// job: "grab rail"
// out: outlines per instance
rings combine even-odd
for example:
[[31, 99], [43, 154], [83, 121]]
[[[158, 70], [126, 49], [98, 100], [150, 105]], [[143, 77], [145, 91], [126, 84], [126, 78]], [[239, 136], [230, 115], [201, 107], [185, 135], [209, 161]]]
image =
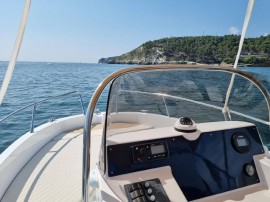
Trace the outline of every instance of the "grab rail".
[[81, 94], [77, 91], [72, 91], [67, 93], [61, 94], [54, 96], [52, 96], [43, 100], [39, 101], [35, 103], [30, 104], [15, 111], [8, 115], [2, 119], [0, 120], [0, 124], [1, 124], [6, 120], [13, 116], [14, 115], [31, 107], [33, 107], [32, 111], [32, 115], [30, 129], [30, 133], [33, 133], [34, 131], [34, 124], [35, 116], [36, 106], [41, 104], [52, 99], [53, 99], [65, 96], [71, 94], [77, 94], [79, 96], [80, 100], [81, 107], [82, 109], [82, 113], [85, 114], [85, 112], [84, 108]]

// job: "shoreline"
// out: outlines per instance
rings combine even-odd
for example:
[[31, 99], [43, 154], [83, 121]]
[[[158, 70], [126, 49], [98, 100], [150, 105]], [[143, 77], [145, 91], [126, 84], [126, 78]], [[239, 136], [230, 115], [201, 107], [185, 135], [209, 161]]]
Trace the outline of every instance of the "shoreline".
[[[233, 67], [233, 64], [221, 63], [220, 64], [214, 63], [200, 63], [188, 61], [189, 62], [177, 62], [175, 61], [171, 62], [153, 63], [138, 63], [132, 62], [128, 61], [130, 62], [114, 63], [97, 63], [100, 64], [105, 64], [114, 65], [112, 64], [119, 65], [164, 65], [179, 64], [196, 65], [202, 65], [219, 66], [228, 66]], [[239, 62], [238, 67], [270, 67], [270, 63], [266, 63], [250, 64], [246, 64], [240, 63]]]

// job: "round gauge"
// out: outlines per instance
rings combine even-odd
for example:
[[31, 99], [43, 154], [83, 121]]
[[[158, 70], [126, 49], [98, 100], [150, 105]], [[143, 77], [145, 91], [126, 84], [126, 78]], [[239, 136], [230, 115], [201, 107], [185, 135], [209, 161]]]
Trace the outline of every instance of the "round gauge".
[[253, 165], [251, 164], [247, 164], [244, 166], [244, 170], [247, 175], [251, 177], [252, 176], [255, 174], [255, 169]]
[[239, 132], [235, 133], [234, 133], [232, 137], [232, 144], [235, 150], [240, 153], [247, 153], [250, 149], [250, 141], [247, 135], [243, 133]]
[[150, 154], [150, 152], [147, 148], [143, 147], [144, 148], [141, 148], [139, 152], [142, 158], [147, 158]]

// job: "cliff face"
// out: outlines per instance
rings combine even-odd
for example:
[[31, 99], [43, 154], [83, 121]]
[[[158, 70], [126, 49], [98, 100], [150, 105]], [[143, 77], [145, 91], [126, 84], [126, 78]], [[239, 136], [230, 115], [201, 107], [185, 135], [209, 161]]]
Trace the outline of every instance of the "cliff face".
[[[212, 36], [190, 37], [176, 37], [166, 38], [158, 40], [146, 42], [137, 48], [125, 54], [118, 56], [100, 59], [98, 63], [119, 64], [174, 64], [197, 63], [211, 64], [215, 63], [219, 64], [223, 62], [226, 63], [233, 63], [237, 52], [240, 36], [230, 35], [225, 36]], [[242, 52], [241, 63], [257, 64], [270, 64], [270, 35], [264, 37], [246, 39]]]
[[146, 65], [151, 64], [182, 64], [187, 63], [189, 58], [185, 53], [179, 52], [170, 52], [172, 53], [165, 52], [163, 47], [153, 47], [149, 49], [142, 45], [137, 48], [127, 53], [120, 56], [111, 57], [107, 58], [101, 58], [98, 63], [115, 64], [142, 64]]

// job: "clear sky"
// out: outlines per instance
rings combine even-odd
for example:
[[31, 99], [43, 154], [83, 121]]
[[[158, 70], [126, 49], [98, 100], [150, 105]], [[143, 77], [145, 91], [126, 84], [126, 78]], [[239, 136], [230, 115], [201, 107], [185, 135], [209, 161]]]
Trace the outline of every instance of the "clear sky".
[[[137, 47], [146, 41], [173, 36], [223, 35], [228, 34], [240, 34], [244, 18], [248, 0], [32, 0], [31, 9], [19, 58], [22, 61], [74, 62], [96, 62], [102, 57], [116, 56], [127, 52]], [[24, 4], [24, 0], [0, 0], [0, 61], [5, 60], [9, 60], [15, 39], [21, 16]], [[248, 32], [248, 37], [253, 37], [270, 34], [270, 0], [257, 0], [255, 6]]]

